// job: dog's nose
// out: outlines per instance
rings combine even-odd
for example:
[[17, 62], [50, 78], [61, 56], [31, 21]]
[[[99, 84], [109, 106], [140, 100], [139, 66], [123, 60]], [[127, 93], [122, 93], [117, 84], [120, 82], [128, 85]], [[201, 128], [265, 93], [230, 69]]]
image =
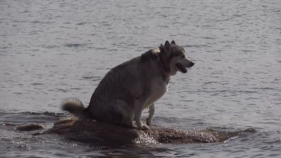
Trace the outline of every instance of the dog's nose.
[[192, 62], [190, 63], [190, 67], [194, 66], [196, 64]]

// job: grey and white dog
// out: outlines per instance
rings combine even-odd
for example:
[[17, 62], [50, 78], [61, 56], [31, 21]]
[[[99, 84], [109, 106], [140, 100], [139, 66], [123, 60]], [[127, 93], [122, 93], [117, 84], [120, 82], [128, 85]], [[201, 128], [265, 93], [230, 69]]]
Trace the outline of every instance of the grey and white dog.
[[[195, 64], [185, 56], [185, 50], [173, 41], [170, 44], [167, 40], [165, 44], [156, 49], [149, 50], [140, 56], [125, 62], [111, 69], [101, 81], [95, 90], [92, 96], [88, 107], [86, 109], [79, 99], [66, 99], [62, 104], [62, 109], [71, 113], [79, 118], [94, 119], [101, 122], [123, 125], [133, 127], [137, 126], [138, 129], [149, 129], [148, 125], [150, 125], [155, 109], [153, 104], [167, 92], [170, 76], [174, 76], [179, 71], [186, 74], [188, 68], [192, 67]], [[149, 108], [149, 115], [146, 121], [147, 125], [142, 123], [140, 119], [144, 108]]]

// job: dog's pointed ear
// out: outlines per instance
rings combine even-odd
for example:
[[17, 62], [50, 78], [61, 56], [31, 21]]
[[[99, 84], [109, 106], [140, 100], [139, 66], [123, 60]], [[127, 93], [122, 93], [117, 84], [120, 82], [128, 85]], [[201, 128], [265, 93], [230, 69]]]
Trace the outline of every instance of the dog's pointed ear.
[[167, 42], [166, 40], [164, 47], [168, 52], [171, 50], [171, 45], [168, 40]]
[[159, 48], [160, 49], [160, 53], [162, 53], [162, 54], [166, 52], [165, 48], [164, 47], [162, 43]]
[[173, 39], [171, 43], [172, 44], [176, 45], [175, 41]]

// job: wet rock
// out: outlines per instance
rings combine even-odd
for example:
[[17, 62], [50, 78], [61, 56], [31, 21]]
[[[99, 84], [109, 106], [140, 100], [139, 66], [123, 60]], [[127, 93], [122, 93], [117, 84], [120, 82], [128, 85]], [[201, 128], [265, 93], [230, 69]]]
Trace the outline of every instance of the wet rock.
[[40, 130], [44, 129], [44, 126], [40, 124], [32, 123], [28, 124], [26, 124], [17, 126], [16, 129], [16, 130], [23, 131], [29, 131]]
[[44, 134], [58, 134], [69, 140], [71, 140], [95, 144], [111, 145], [126, 144], [146, 144], [151, 143], [155, 144], [160, 143], [171, 143], [175, 144], [184, 143], [209, 143], [222, 142], [232, 137], [239, 135], [239, 132], [231, 133], [226, 134], [226, 133], [220, 135], [218, 132], [210, 130], [189, 130], [185, 131], [181, 130], [158, 126], [150, 126], [150, 130], [142, 130], [132, 129], [114, 125], [106, 124], [94, 121], [83, 121], [71, 118], [70, 119], [66, 119], [56, 122], [52, 128], [44, 132]]

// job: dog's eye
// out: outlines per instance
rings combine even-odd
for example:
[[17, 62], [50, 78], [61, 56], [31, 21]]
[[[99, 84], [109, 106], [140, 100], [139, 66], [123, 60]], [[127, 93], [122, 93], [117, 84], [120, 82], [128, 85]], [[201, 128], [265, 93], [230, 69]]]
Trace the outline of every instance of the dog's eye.
[[185, 55], [181, 55], [182, 58], [185, 58]]

